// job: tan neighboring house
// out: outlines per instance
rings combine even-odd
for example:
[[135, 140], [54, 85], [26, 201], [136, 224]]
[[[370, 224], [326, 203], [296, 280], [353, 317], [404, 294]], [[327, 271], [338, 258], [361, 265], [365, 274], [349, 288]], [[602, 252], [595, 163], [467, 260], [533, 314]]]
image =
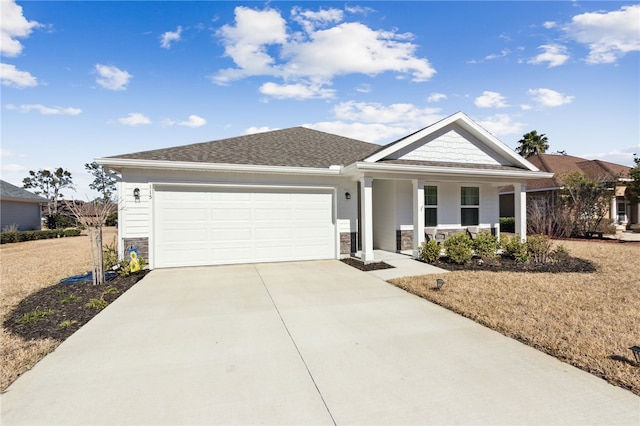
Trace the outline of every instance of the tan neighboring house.
[[[590, 160], [570, 155], [556, 154], [537, 154], [526, 159], [541, 171], [553, 173], [554, 177], [531, 180], [526, 183], [526, 191], [528, 195], [550, 196], [552, 201], [562, 187], [560, 176], [575, 172], [581, 173], [598, 180], [608, 180], [616, 182], [615, 194], [612, 198], [607, 218], [620, 227], [628, 228], [633, 224], [640, 224], [640, 219], [638, 213], [640, 209], [640, 203], [632, 203], [625, 194], [628, 183], [631, 179], [630, 174], [630, 167], [600, 160]], [[507, 186], [500, 191], [500, 217], [514, 217], [514, 195], [513, 187]]]

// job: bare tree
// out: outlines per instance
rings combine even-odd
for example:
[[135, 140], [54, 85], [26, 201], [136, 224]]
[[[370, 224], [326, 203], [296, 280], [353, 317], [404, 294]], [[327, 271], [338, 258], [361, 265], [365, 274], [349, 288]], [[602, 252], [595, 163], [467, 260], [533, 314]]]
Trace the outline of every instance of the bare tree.
[[610, 202], [615, 190], [615, 178], [598, 180], [577, 172], [559, 176], [563, 183], [563, 188], [561, 193], [568, 215], [575, 224], [578, 232], [586, 235], [591, 232], [596, 232], [609, 210]]
[[99, 285], [103, 284], [105, 280], [103, 254], [102, 228], [108, 215], [114, 210], [115, 204], [108, 202], [87, 202], [65, 201], [67, 207], [75, 217], [78, 222], [87, 228], [89, 234], [91, 261], [92, 265], [93, 285]]

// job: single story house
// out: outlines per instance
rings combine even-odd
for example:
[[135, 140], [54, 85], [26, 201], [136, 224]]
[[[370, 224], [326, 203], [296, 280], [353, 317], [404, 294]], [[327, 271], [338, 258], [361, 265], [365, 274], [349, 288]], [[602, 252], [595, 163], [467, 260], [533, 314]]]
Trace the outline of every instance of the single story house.
[[18, 230], [40, 230], [42, 225], [41, 205], [47, 203], [47, 199], [34, 194], [22, 188], [13, 185], [7, 182], [0, 180], [0, 230], [10, 229], [14, 227]]
[[341, 258], [358, 252], [364, 262], [374, 262], [374, 249], [417, 254], [419, 246], [430, 233], [471, 228], [499, 231], [499, 189], [506, 185], [514, 185], [518, 202], [516, 225], [526, 236], [525, 183], [531, 179], [550, 178], [461, 112], [459, 112], [385, 146], [365, 142], [305, 128], [298, 127], [220, 140], [96, 159], [103, 167], [119, 172], [119, 248], [122, 256], [133, 246], [147, 259], [151, 268]]
[[[632, 203], [626, 193], [627, 184], [631, 180], [630, 167], [600, 160], [589, 160], [584, 158], [563, 154], [538, 154], [529, 157], [528, 161], [542, 171], [553, 173], [552, 177], [530, 180], [526, 185], [526, 192], [531, 196], [548, 197], [551, 202], [555, 201], [563, 185], [561, 180], [563, 175], [576, 172], [586, 175], [595, 180], [611, 182], [615, 185], [615, 192], [612, 196], [609, 211], [607, 216], [613, 223], [622, 227], [628, 227], [632, 224], [640, 224], [640, 203]], [[514, 190], [512, 186], [508, 186], [500, 190], [500, 217], [509, 217], [515, 215], [514, 202]]]

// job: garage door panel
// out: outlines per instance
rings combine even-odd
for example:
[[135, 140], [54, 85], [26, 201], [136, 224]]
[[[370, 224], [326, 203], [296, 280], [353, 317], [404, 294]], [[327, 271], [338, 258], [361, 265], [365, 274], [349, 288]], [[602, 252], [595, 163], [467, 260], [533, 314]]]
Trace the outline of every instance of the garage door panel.
[[155, 213], [154, 230], [154, 267], [207, 265], [335, 258], [335, 224], [333, 220], [333, 196], [331, 192], [289, 189], [226, 189], [218, 190], [187, 188], [161, 188], [155, 191], [154, 204]]

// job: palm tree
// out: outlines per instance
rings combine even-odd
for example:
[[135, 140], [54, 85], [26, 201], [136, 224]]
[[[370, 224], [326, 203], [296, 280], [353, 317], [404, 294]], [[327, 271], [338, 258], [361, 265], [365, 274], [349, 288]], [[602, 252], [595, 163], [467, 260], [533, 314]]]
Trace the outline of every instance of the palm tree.
[[524, 134], [522, 138], [518, 141], [519, 145], [516, 149], [516, 152], [523, 157], [528, 158], [534, 155], [545, 153], [548, 148], [549, 150], [548, 140], [544, 133], [539, 135], [536, 130], [533, 130], [528, 133]]

